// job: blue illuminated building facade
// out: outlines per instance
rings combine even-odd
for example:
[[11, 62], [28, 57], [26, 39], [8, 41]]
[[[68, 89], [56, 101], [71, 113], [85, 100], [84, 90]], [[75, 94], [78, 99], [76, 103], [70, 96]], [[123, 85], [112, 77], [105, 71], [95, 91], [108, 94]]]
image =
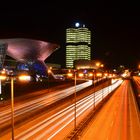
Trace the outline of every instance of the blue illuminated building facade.
[[37, 75], [46, 76], [47, 74], [47, 69], [45, 64], [40, 61], [33, 61], [35, 62], [29, 63], [30, 62], [24, 63], [19, 62], [17, 65], [16, 69], [20, 71], [28, 71], [33, 74]]

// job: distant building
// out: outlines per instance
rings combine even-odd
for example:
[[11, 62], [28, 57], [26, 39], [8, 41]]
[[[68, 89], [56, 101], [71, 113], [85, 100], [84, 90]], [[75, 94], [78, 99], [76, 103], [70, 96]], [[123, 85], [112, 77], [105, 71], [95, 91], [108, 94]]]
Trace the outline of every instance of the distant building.
[[61, 69], [61, 65], [59, 64], [50, 63], [46, 63], [46, 65], [50, 70], [50, 68], [53, 69]]
[[86, 29], [85, 25], [81, 25], [78, 23], [76, 23], [74, 28], [70, 28], [66, 29], [66, 68], [73, 68], [74, 66], [73, 64], [74, 60], [81, 59], [90, 60], [91, 58], [91, 47], [90, 49], [91, 41], [91, 32], [87, 27]]
[[97, 61], [95, 60], [85, 60], [79, 59], [81, 60], [75, 60], [74, 63], [74, 67], [77, 69], [98, 69], [98, 66], [96, 66]]

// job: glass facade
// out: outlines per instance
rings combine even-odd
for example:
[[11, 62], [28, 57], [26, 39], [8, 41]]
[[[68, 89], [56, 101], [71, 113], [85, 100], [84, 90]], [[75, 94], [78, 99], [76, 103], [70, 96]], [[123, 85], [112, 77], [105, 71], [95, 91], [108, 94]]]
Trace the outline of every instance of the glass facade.
[[91, 32], [88, 28], [82, 27], [78, 27], [80, 28], [70, 28], [66, 29], [66, 45], [67, 43], [66, 48], [66, 67], [69, 68], [73, 68], [73, 64], [74, 60], [83, 59], [87, 60], [91, 60], [91, 47], [90, 49], [91, 41]]
[[32, 75], [35, 74], [33, 75], [37, 74], [41, 76], [46, 76], [47, 74], [47, 68], [45, 64], [46, 63], [41, 62], [43, 61], [36, 60], [36, 62], [34, 59], [33, 61], [29, 61], [24, 63], [19, 62], [17, 65], [17, 68], [16, 69], [20, 71], [29, 71]]
[[4, 62], [6, 54], [7, 46], [7, 44], [0, 44], [0, 69], [4, 68], [3, 67]]

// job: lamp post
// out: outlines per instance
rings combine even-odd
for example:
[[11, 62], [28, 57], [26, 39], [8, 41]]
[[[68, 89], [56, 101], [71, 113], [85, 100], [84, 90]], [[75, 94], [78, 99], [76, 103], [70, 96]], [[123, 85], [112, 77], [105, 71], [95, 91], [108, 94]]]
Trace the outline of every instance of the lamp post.
[[[12, 140], [14, 140], [14, 78], [16, 77], [12, 76], [10, 77], [11, 81], [11, 118], [12, 132]], [[17, 78], [21, 81], [28, 81], [32, 78], [28, 75], [21, 75]]]
[[50, 82], [49, 76], [52, 71], [51, 72], [51, 68], [49, 68], [48, 71], [48, 93], [49, 91], [49, 80]]
[[14, 140], [14, 77], [11, 77], [11, 117], [12, 131], [12, 140]]
[[76, 131], [76, 100], [77, 102], [76, 97], [77, 99], [76, 94], [76, 83], [77, 85], [76, 80], [77, 82], [76, 75], [76, 69], [74, 72], [74, 81], [75, 85], [74, 83], [75, 87], [74, 98], [74, 128]]
[[[14, 140], [14, 76], [12, 76], [10, 77], [11, 83], [11, 120], [12, 134], [12, 140]], [[32, 78], [28, 75], [22, 75], [17, 78], [21, 81], [28, 81]], [[8, 77], [6, 75], [2, 74], [0, 74], [0, 83], [3, 79], [4, 80]]]
[[[94, 99], [93, 103], [94, 101], [93, 106], [93, 111], [95, 108], [95, 76], [99, 77], [98, 76], [98, 73], [97, 75], [95, 69], [93, 72], [93, 78], [94, 92], [94, 96], [93, 99]], [[105, 66], [99, 62], [95, 62], [95, 65], [96, 69], [100, 69], [98, 68], [103, 67]]]
[[[11, 77], [11, 119], [12, 133], [12, 140], [14, 140], [14, 90], [13, 77]], [[0, 83], [1, 81], [1, 80], [5, 80], [6, 79], [6, 75], [0, 75]], [[1, 86], [1, 85], [0, 84], [0, 86]]]
[[[74, 129], [76, 129], [76, 100], [77, 102], [76, 97], [77, 99], [76, 94], [76, 86], [77, 82], [76, 84], [77, 78], [76, 73], [77, 75], [76, 70], [74, 70]], [[72, 78], [73, 77], [73, 73], [69, 72], [67, 74], [68, 77]]]
[[93, 111], [95, 108], [95, 71], [94, 69], [93, 78], [93, 83], [94, 89], [93, 87], [94, 91], [94, 98], [93, 103], [94, 101], [93, 106]]
[[[94, 93], [93, 100], [93, 111], [95, 108], [95, 81], [96, 77], [95, 79], [96, 74], [96, 70], [94, 68], [93, 73], [93, 86], [94, 86], [93, 90], [94, 88], [93, 93]], [[96, 62], [95, 65], [98, 69], [100, 65], [100, 62]]]

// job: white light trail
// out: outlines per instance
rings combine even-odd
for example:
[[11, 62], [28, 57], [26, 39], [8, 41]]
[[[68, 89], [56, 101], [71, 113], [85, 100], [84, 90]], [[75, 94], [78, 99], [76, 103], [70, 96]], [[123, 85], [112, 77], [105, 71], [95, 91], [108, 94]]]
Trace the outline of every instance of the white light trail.
[[[73, 85], [73, 87], [68, 88], [64, 90], [58, 91], [48, 94], [45, 96], [35, 99], [31, 101], [23, 102], [22, 104], [18, 105], [17, 104], [14, 108], [14, 116], [16, 117], [23, 114], [30, 112], [34, 110], [39, 109], [43, 107], [51, 104], [72, 94], [73, 94], [75, 90]], [[11, 119], [11, 112], [10, 108], [8, 109], [7, 109], [3, 111], [1, 111], [0, 118], [0, 124], [6, 122]], [[78, 85], [76, 87], [77, 91], [79, 91], [91, 85], [92, 85], [92, 81], [90, 80], [86, 82]]]
[[[61, 130], [65, 128], [68, 124], [74, 120], [74, 103], [63, 110], [60, 111], [50, 117], [35, 125], [31, 127], [19, 135], [15, 138], [18, 139], [22, 140], [27, 139], [31, 137], [37, 133], [38, 132], [42, 130], [44, 130], [44, 132], [37, 136], [36, 137], [37, 140], [41, 139], [45, 137], [45, 139], [47, 134], [49, 140], [56, 136]], [[77, 118], [79, 116], [87, 110], [92, 107], [93, 107], [93, 100], [94, 96], [93, 94], [95, 94], [95, 101], [96, 105], [101, 101], [103, 97], [105, 97], [112, 91], [122, 83], [122, 79], [121, 82], [119, 79], [119, 81], [108, 87], [104, 88], [99, 91], [96, 92], [78, 101], [77, 100], [76, 107], [76, 114]], [[48, 127], [49, 125], [49, 127], [47, 130], [44, 128]], [[51, 123], [53, 123], [56, 122], [55, 124], [51, 125]], [[52, 131], [55, 130], [55, 132]], [[50, 136], [48, 135], [51, 134]]]

